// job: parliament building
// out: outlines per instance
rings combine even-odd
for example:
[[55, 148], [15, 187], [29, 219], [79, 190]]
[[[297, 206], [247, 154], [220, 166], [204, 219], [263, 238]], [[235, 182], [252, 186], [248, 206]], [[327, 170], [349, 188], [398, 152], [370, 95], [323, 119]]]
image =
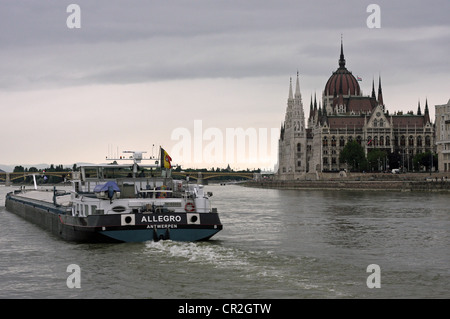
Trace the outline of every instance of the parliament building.
[[422, 153], [433, 150], [434, 142], [434, 126], [430, 120], [428, 102], [426, 101], [423, 112], [419, 103], [416, 113], [410, 112], [406, 113], [400, 112], [390, 114], [384, 102], [382, 90], [381, 78], [378, 79], [378, 86], [376, 92], [374, 80], [372, 84], [372, 91], [370, 95], [363, 95], [358, 79], [346, 67], [346, 61], [344, 57], [343, 45], [341, 41], [340, 55], [337, 69], [326, 82], [322, 95], [321, 101], [317, 102], [317, 97], [311, 98], [309, 116], [307, 121], [305, 117], [298, 72], [294, 91], [291, 78], [285, 119], [282, 124], [279, 141], [277, 178], [281, 180], [290, 180], [303, 179], [307, 173], [340, 171], [349, 168], [346, 163], [340, 163], [339, 158], [340, 153], [348, 142], [355, 141], [364, 147], [366, 155], [373, 150], [378, 149], [386, 152], [390, 157], [380, 164], [380, 171], [395, 168], [413, 169], [412, 159], [418, 153]]

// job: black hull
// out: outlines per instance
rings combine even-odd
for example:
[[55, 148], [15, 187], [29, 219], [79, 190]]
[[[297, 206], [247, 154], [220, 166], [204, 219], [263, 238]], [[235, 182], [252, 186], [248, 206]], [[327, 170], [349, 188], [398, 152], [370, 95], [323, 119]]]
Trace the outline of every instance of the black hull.
[[8, 211], [15, 214], [65, 240], [83, 243], [104, 243], [137, 242], [166, 239], [178, 241], [196, 241], [207, 240], [223, 228], [217, 213], [205, 213], [199, 214], [191, 213], [129, 214], [123, 215], [119, 214], [109, 215], [93, 215], [86, 217], [73, 217], [64, 207], [58, 207], [50, 203], [29, 199], [9, 193], [6, 198], [5, 205]]

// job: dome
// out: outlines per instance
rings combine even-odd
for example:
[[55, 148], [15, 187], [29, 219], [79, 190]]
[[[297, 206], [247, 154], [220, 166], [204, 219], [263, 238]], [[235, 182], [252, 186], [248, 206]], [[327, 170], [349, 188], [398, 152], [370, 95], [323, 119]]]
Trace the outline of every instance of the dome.
[[343, 52], [343, 45], [341, 41], [341, 52], [339, 62], [339, 67], [332, 75], [327, 82], [325, 88], [324, 92], [326, 96], [331, 96], [338, 95], [341, 93], [344, 95], [360, 95], [361, 93], [359, 84], [356, 78], [352, 74], [345, 66], [345, 60]]

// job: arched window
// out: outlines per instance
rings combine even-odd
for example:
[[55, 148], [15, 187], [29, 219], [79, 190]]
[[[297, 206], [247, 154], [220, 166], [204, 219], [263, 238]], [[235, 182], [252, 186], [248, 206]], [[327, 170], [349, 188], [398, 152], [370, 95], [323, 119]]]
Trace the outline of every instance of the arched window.
[[404, 135], [402, 135], [400, 139], [400, 146], [405, 146], [406, 142], [406, 139]]
[[340, 147], [343, 147], [345, 144], [345, 140], [343, 136], [341, 136], [340, 139]]
[[382, 136], [380, 136], [379, 143], [380, 146], [384, 146], [384, 137]]
[[362, 142], [362, 137], [361, 136], [357, 136], [356, 141], [360, 146]]
[[388, 146], [390, 146], [390, 137], [388, 136], [386, 136], [386, 141], [385, 145]]
[[422, 138], [423, 137], [419, 136], [417, 138], [417, 145], [418, 147], [422, 147], [423, 142], [422, 144]]
[[323, 140], [323, 147], [327, 147], [328, 146], [328, 142], [327, 137], [324, 137]]
[[297, 146], [297, 152], [301, 152], [301, 143], [298, 143]]
[[383, 119], [380, 119], [379, 122], [379, 127], [384, 127], [384, 123]]
[[336, 137], [334, 136], [332, 136], [331, 141], [331, 146], [334, 147], [336, 146]]
[[430, 136], [426, 136], [425, 139], [425, 146], [430, 146], [431, 144], [431, 140]]
[[378, 125], [378, 123], [376, 119], [373, 121], [373, 127], [377, 127]]
[[412, 147], [413, 145], [414, 147], [414, 138], [411, 134], [408, 139], [408, 145]]

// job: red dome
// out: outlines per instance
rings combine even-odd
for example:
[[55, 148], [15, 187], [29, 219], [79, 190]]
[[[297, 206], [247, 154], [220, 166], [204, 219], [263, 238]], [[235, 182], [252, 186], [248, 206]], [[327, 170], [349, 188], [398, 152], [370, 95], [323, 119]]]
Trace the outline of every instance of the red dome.
[[341, 93], [344, 95], [360, 95], [360, 87], [358, 82], [356, 78], [352, 74], [345, 66], [345, 61], [343, 51], [343, 46], [341, 41], [341, 53], [339, 61], [339, 67], [332, 75], [327, 82], [325, 88], [325, 96], [331, 96], [338, 95]]
[[341, 93], [344, 95], [360, 95], [360, 87], [355, 77], [346, 69], [339, 69], [329, 78], [325, 87], [325, 95], [331, 96], [338, 95]]

